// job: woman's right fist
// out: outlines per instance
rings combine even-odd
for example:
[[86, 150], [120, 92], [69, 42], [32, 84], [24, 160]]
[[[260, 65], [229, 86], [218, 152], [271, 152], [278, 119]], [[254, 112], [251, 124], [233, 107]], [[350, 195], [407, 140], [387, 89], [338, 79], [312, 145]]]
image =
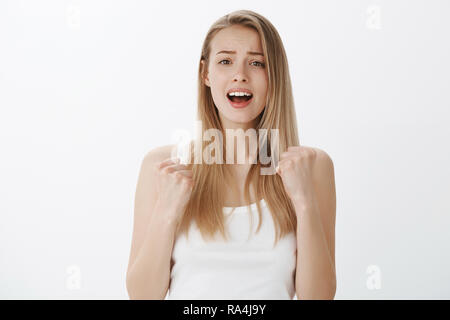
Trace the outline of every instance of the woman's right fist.
[[156, 164], [156, 190], [158, 207], [162, 212], [157, 214], [168, 214], [167, 218], [174, 221], [178, 224], [180, 221], [190, 197], [193, 187], [192, 171], [186, 165], [180, 164], [180, 160], [177, 158], [170, 158]]

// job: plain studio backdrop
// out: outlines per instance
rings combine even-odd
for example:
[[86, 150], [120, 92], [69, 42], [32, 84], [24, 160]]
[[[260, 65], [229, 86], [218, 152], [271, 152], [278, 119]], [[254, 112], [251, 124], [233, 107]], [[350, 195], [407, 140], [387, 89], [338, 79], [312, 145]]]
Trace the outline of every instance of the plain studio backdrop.
[[253, 10], [267, 17], [279, 31], [287, 53], [299, 127], [300, 143], [325, 150], [334, 162], [337, 193], [336, 236], [337, 299], [450, 299], [450, 202], [449, 140], [450, 136], [450, 1], [260, 1], [159, 1], [11, 1], [0, 1], [0, 194], [0, 299], [128, 299], [125, 280], [132, 236], [134, 195], [141, 161], [148, 151], [158, 146], [173, 143], [173, 134], [179, 130], [193, 131], [196, 113], [197, 73], [201, 46], [208, 29], [219, 17], [238, 9]]

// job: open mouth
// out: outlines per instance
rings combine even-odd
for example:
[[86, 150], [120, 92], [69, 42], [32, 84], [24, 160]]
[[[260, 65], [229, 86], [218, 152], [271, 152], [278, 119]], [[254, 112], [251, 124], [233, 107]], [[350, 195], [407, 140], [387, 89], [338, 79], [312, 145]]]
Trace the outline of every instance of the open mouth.
[[248, 97], [248, 95], [238, 96], [227, 94], [227, 98], [232, 102], [237, 103], [243, 103], [248, 101], [252, 99], [253, 97], [253, 95], [251, 93]]

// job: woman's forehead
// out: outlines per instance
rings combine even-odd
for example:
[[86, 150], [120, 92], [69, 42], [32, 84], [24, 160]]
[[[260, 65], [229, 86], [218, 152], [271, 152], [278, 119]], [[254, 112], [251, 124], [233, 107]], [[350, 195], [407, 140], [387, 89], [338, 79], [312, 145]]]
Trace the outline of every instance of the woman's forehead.
[[259, 35], [256, 31], [252, 29], [247, 27], [237, 26], [231, 26], [233, 27], [228, 27], [219, 31], [212, 40], [211, 44], [212, 52], [215, 56], [219, 51], [235, 51], [239, 54], [240, 51], [247, 52], [245, 51], [258, 52], [262, 51]]

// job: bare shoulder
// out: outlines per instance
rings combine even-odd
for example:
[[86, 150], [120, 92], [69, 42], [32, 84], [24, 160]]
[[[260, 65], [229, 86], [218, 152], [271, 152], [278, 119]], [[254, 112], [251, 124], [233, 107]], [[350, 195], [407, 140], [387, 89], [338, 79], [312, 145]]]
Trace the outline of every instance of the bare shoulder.
[[330, 211], [329, 214], [334, 215], [336, 200], [335, 175], [333, 162], [329, 154], [323, 150], [316, 148], [310, 148], [315, 151], [315, 157], [312, 174], [313, 178], [313, 182], [319, 202], [323, 204], [327, 207], [326, 211]]
[[[155, 189], [155, 181], [157, 169], [157, 165], [161, 162], [171, 157], [171, 151], [174, 145], [167, 145], [154, 148], [146, 153], [141, 163], [137, 185], [135, 199], [136, 213], [139, 215], [147, 215], [150, 207], [152, 207], [153, 203], [156, 198]], [[145, 210], [139, 210], [143, 208]]]
[[333, 217], [335, 215], [336, 205], [336, 195], [335, 180], [334, 165], [332, 160], [328, 153], [318, 148], [313, 148], [315, 152], [315, 159], [313, 167], [313, 183], [319, 202], [322, 207], [322, 211], [325, 216]]
[[332, 175], [334, 176], [334, 165], [331, 156], [325, 151], [319, 148], [313, 147], [309, 147], [310, 149], [314, 151], [315, 156], [314, 167], [314, 172], [316, 177], [318, 178], [322, 178], [329, 179], [331, 174]]
[[156, 147], [150, 150], [146, 153], [142, 162], [143, 167], [144, 166], [149, 166], [153, 164], [158, 163], [171, 157], [173, 151], [176, 146], [177, 145], [164, 145], [162, 146]]

